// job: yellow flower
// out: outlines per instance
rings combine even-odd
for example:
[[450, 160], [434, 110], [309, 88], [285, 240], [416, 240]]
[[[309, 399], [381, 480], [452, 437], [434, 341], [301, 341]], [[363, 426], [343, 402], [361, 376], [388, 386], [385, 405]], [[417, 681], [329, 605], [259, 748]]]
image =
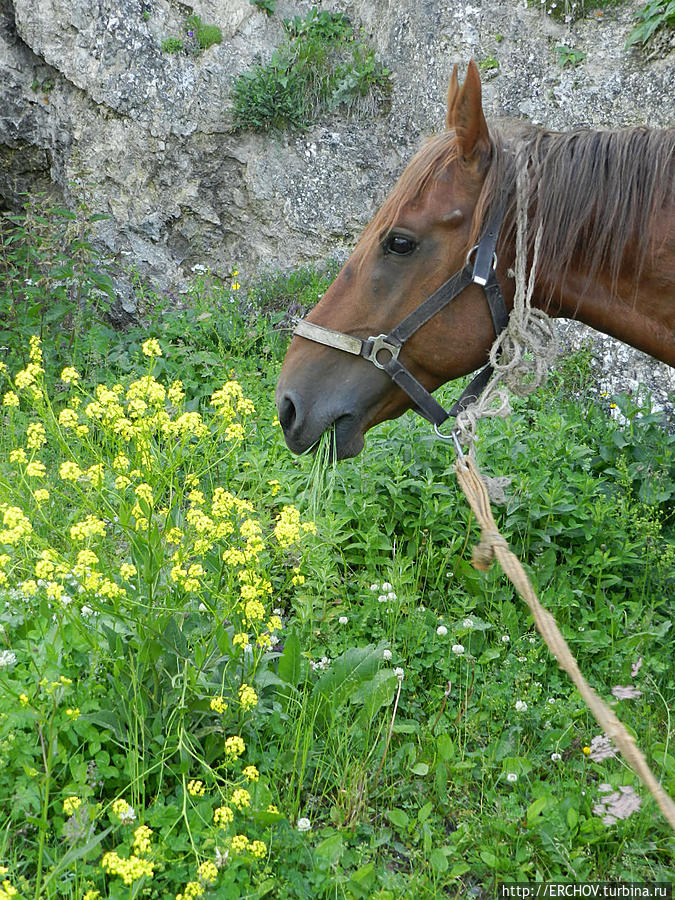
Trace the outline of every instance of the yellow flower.
[[197, 872], [199, 879], [206, 884], [211, 884], [215, 882], [218, 876], [218, 867], [211, 861], [205, 861], [198, 867]]
[[256, 691], [250, 686], [245, 683], [243, 683], [239, 688], [238, 694], [240, 703], [244, 710], [248, 710], [256, 706], [258, 702], [258, 697]]
[[74, 708], [66, 708], [66, 714], [69, 718], [74, 719], [79, 718], [80, 714], [79, 706]]
[[26, 706], [29, 705], [29, 698], [25, 693], [21, 693], [19, 696], [19, 700], [22, 706]]
[[11, 451], [10, 450], [9, 459], [10, 463], [17, 464], [23, 464], [27, 462], [27, 456], [25, 450], [22, 448], [17, 448]]
[[168, 392], [168, 398], [171, 404], [174, 406], [178, 405], [185, 396], [185, 394], [181, 380], [176, 380], [171, 383]]
[[250, 642], [248, 633], [238, 633], [233, 636], [232, 642], [235, 646], [239, 646], [243, 648], [247, 646]]
[[37, 593], [38, 587], [37, 583], [32, 579], [30, 579], [23, 582], [20, 587], [21, 591], [27, 596], [33, 596]]
[[266, 845], [263, 841], [259, 840], [254, 840], [250, 845], [249, 851], [253, 857], [259, 859], [264, 857], [267, 853], [267, 849]]
[[127, 801], [122, 798], [117, 798], [112, 805], [112, 811], [120, 820], [124, 824], [129, 824], [136, 820], [136, 814], [134, 810]]
[[22, 541], [28, 540], [33, 531], [32, 524], [20, 508], [11, 506], [4, 509], [2, 520], [5, 529], [0, 532], [0, 543], [12, 545], [17, 544]]
[[251, 806], [251, 795], [246, 789], [240, 788], [234, 791], [231, 798], [231, 802], [236, 808], [240, 810]]
[[162, 352], [161, 347], [157, 339], [151, 338], [142, 343], [142, 350], [143, 354], [150, 358], [162, 356]]
[[3, 397], [3, 405], [7, 407], [19, 407], [19, 398], [17, 394], [10, 390], [5, 393]]
[[243, 768], [243, 774], [247, 781], [259, 781], [259, 772], [255, 766], [250, 765]]
[[225, 430], [224, 436], [227, 441], [237, 442], [243, 440], [245, 433], [243, 426], [239, 423], [230, 423]]
[[219, 827], [225, 828], [233, 821], [234, 815], [232, 809], [227, 806], [222, 806], [215, 809], [214, 814], [214, 822]]
[[150, 506], [152, 506], [154, 501], [152, 489], [150, 485], [144, 482], [138, 485], [134, 488], [135, 493], [138, 498], [145, 501]]
[[137, 569], [133, 564], [127, 563], [122, 563], [120, 567], [119, 573], [121, 578], [127, 580], [131, 578], [137, 574]]
[[63, 382], [70, 384], [74, 384], [78, 382], [81, 377], [75, 368], [71, 367], [65, 367], [62, 371], [60, 377]]
[[83, 541], [96, 535], [104, 537], [106, 532], [105, 525], [103, 521], [92, 515], [88, 515], [85, 519], [74, 524], [70, 529], [70, 535], [73, 540], [79, 540]]
[[101, 867], [111, 875], [120, 875], [125, 885], [131, 885], [135, 881], [145, 877], [152, 877], [154, 873], [154, 864], [150, 861], [133, 855], [127, 859], [118, 856], [115, 851], [105, 853], [101, 860]]
[[147, 855], [151, 849], [150, 838], [153, 832], [147, 825], [140, 825], [134, 832], [133, 850], [136, 855], [141, 856]]
[[186, 884], [184, 892], [176, 895], [176, 900], [195, 900], [195, 898], [203, 897], [204, 891], [204, 887], [200, 882], [192, 881]]
[[63, 594], [63, 587], [57, 582], [52, 581], [48, 581], [45, 588], [47, 598], [52, 599], [59, 599]]
[[45, 502], [49, 499], [50, 495], [49, 491], [43, 488], [39, 488], [33, 492], [33, 496], [35, 500], [38, 504]]
[[71, 461], [65, 461], [60, 465], [59, 474], [61, 479], [67, 481], [76, 481], [84, 474], [77, 464]]
[[225, 752], [228, 757], [235, 759], [239, 757], [244, 753], [246, 748], [243, 739], [237, 735], [228, 737], [225, 741]]
[[210, 708], [220, 714], [224, 713], [228, 709], [228, 704], [224, 700], [222, 696], [214, 696], [210, 702]]
[[590, 755], [591, 751], [591, 749], [589, 746], [585, 746], [582, 748], [584, 755]]
[[65, 798], [63, 802], [63, 810], [65, 814], [69, 816], [73, 815], [76, 810], [80, 808], [82, 801], [80, 797], [74, 796], [70, 796]]
[[189, 780], [187, 786], [188, 793], [192, 796], [203, 797], [206, 791], [204, 783], [200, 780]]
[[26, 433], [28, 449], [37, 449], [46, 443], [46, 435], [44, 426], [39, 422], [32, 422], [27, 427]]
[[242, 853], [246, 851], [249, 846], [249, 842], [248, 838], [244, 835], [238, 834], [240, 835], [236, 835], [232, 838], [231, 847], [234, 853]]
[[94, 889], [89, 889], [83, 896], [82, 900], [98, 900], [101, 896], [99, 891]]
[[274, 804], [269, 804], [266, 811], [269, 813], [278, 815], [279, 813], [278, 807]]
[[30, 477], [41, 478], [45, 476], [46, 472], [46, 466], [39, 460], [33, 460], [26, 466], [26, 475]]

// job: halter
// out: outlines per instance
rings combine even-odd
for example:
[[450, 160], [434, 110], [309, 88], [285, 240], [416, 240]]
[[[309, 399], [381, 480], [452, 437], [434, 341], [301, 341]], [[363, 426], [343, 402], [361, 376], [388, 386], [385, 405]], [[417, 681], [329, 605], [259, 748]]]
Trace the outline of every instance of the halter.
[[[472, 283], [482, 287], [487, 301], [496, 337], [500, 335], [508, 323], [508, 314], [501, 289], [495, 274], [497, 259], [495, 250], [504, 213], [500, 207], [491, 218], [480, 242], [469, 251], [464, 267], [454, 274], [419, 306], [388, 333], [363, 339], [311, 323], [303, 319], [295, 320], [293, 334], [336, 349], [364, 358], [387, 373], [398, 387], [405, 391], [414, 403], [416, 411], [438, 428], [447, 418], [456, 416], [479, 397], [493, 373], [493, 367], [489, 364], [476, 375], [448, 412], [397, 358], [405, 342], [433, 317], [455, 299]], [[388, 355], [383, 362], [379, 354]]]

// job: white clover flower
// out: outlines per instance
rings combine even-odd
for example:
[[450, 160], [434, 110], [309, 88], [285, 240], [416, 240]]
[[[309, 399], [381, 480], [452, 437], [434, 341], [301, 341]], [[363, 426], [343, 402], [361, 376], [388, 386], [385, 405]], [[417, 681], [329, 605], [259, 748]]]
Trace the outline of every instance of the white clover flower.
[[403, 679], [404, 675], [404, 669], [401, 667], [397, 667], [394, 669], [394, 673], [400, 681]]
[[503, 643], [507, 643], [510, 641], [510, 637], [508, 634], [504, 634], [503, 636], [502, 634], [501, 640]]
[[462, 621], [462, 626], [469, 629], [473, 627], [474, 625], [474, 621], [472, 618], [468, 617]]
[[390, 661], [392, 658], [392, 653], [390, 649], [386, 648], [383, 651], [382, 656], [385, 661]]
[[436, 631], [437, 635], [442, 637], [446, 636], [448, 631], [446, 626], [441, 624], [437, 627]]
[[297, 830], [300, 832], [305, 832], [311, 830], [311, 823], [309, 819], [305, 817], [300, 817], [297, 822]]
[[522, 712], [527, 711], [528, 707], [526, 702], [522, 700], [518, 700], [515, 704], [515, 708], [517, 712]]
[[512, 773], [507, 773], [506, 777], [507, 781], [513, 783], [517, 782], [518, 778], [518, 777], [517, 773], [516, 773], [510, 772]]
[[555, 752], [551, 754], [551, 761], [556, 762], [562, 761], [562, 757], [560, 753], [556, 752]]
[[348, 622], [348, 617], [344, 615], [343, 615], [339, 617], [338, 622], [341, 625], [346, 625]]
[[388, 582], [384, 582], [381, 587], [382, 592], [387, 592], [392, 591], [392, 585]]
[[382, 594], [377, 597], [379, 603], [385, 603], [387, 600], [387, 596], [384, 594]]
[[393, 601], [397, 600], [397, 594], [392, 590], [387, 593], [387, 599], [391, 601]]
[[547, 703], [550, 704], [555, 704], [557, 698], [551, 697], [547, 699]]
[[15, 664], [17, 660], [16, 654], [10, 650], [4, 650], [0, 652], [0, 667], [7, 667], [11, 666]]
[[374, 592], [379, 592], [380, 588], [379, 584], [375, 583], [372, 583], [369, 589]]
[[461, 644], [454, 644], [451, 649], [454, 654], [459, 655], [463, 654], [465, 649], [463, 645]]

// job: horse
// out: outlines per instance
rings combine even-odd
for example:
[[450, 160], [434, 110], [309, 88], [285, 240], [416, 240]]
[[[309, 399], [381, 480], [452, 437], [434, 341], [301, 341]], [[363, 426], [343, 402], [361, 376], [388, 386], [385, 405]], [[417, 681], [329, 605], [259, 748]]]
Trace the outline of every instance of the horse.
[[448, 88], [446, 130], [424, 142], [366, 229], [340, 273], [305, 320], [298, 322], [278, 379], [276, 395], [278, 415], [288, 447], [297, 454], [314, 448], [325, 431], [334, 429], [334, 452], [338, 459], [359, 454], [367, 430], [412, 408], [438, 425], [448, 416], [430, 394], [444, 382], [469, 374], [485, 364], [496, 334], [504, 327], [513, 304], [518, 172], [526, 174], [520, 208], [525, 210], [528, 224], [527, 259], [532, 261], [537, 236], [537, 264], [531, 303], [551, 316], [576, 319], [675, 367], [675, 129], [626, 128], [622, 130], [554, 132], [517, 121], [487, 122], [483, 112], [479, 68], [471, 61], [461, 87], [455, 64]]

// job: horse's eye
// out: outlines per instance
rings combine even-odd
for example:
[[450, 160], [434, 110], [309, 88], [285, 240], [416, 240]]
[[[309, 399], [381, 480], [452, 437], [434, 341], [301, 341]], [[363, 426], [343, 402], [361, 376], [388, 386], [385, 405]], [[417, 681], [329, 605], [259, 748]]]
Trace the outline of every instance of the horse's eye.
[[403, 235], [394, 233], [388, 236], [385, 241], [384, 248], [386, 253], [392, 253], [401, 256], [408, 255], [414, 251], [417, 246], [416, 242], [412, 239]]

